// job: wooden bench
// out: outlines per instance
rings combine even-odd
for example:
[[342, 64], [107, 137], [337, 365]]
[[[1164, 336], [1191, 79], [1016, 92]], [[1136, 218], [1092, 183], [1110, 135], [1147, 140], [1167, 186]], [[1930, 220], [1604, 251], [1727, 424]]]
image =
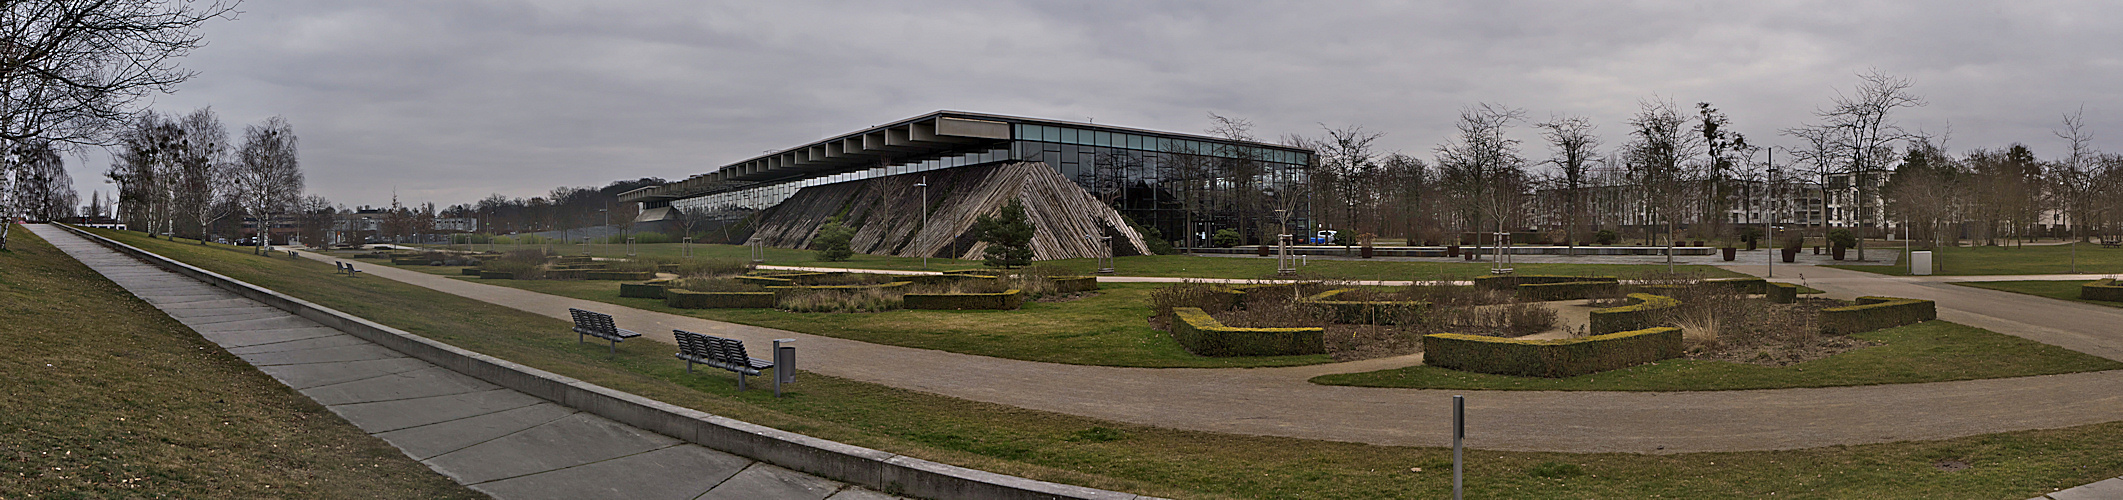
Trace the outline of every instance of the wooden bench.
[[346, 274], [351, 277], [362, 271], [355, 268], [352, 264], [341, 261], [335, 261], [337, 268], [337, 272]]
[[739, 379], [738, 386], [740, 391], [747, 390], [747, 376], [762, 375], [762, 371], [774, 368], [775, 364], [771, 361], [749, 357], [742, 341], [679, 330], [672, 330], [680, 349], [676, 357], [687, 362], [687, 369], [690, 374], [694, 363], [704, 364], [736, 373]]
[[595, 336], [609, 341], [610, 345], [608, 356], [616, 355], [616, 344], [626, 339], [641, 336], [638, 333], [618, 328], [610, 315], [606, 314], [570, 308], [574, 323], [573, 331], [578, 332], [578, 344], [583, 343], [584, 336]]

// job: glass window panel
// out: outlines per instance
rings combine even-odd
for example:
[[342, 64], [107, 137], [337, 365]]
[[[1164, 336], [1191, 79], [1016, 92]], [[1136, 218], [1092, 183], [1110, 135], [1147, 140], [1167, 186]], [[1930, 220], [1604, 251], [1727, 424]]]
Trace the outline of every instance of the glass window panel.
[[1128, 136], [1129, 142], [1128, 147], [1132, 149], [1144, 149], [1145, 137], [1132, 134]]
[[1043, 140], [1047, 142], [1061, 142], [1061, 130], [1059, 127], [1047, 126], [1042, 126]]

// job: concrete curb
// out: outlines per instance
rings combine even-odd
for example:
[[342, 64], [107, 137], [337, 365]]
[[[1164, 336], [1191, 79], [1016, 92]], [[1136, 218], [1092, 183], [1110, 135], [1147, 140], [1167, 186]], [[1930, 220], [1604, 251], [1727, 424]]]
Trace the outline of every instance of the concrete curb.
[[783, 431], [660, 402], [444, 344], [195, 267], [64, 224], [53, 224], [145, 262], [204, 282], [417, 358], [479, 379], [617, 421], [721, 451], [824, 477], [894, 494], [941, 499], [1151, 499], [1134, 494], [1033, 480], [923, 460]]

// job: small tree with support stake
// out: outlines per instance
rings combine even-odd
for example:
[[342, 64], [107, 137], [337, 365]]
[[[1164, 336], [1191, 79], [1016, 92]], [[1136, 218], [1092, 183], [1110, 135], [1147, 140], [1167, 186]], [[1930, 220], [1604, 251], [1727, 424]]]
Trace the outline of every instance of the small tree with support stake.
[[1031, 263], [1034, 255], [1031, 244], [1035, 229], [1026, 215], [1025, 208], [1021, 202], [1013, 200], [995, 216], [982, 215], [976, 221], [973, 228], [980, 241], [989, 245], [984, 252], [984, 265], [991, 267], [1012, 268], [1027, 266]]

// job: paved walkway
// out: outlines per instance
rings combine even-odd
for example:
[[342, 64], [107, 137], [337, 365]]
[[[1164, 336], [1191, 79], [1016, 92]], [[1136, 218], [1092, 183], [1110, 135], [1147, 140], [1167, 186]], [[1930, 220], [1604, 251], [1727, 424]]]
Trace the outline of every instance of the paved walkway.
[[[1395, 445], [1441, 446], [1450, 444], [1450, 395], [1468, 393], [1469, 444], [1480, 449], [1658, 453], [1784, 449], [1953, 437], [2018, 430], [2063, 427], [2123, 419], [2123, 370], [2035, 377], [1883, 386], [1678, 393], [1612, 392], [1456, 391], [1319, 386], [1306, 381], [1319, 374], [1366, 371], [1415, 364], [1413, 356], [1299, 367], [1239, 369], [1162, 369], [1107, 367], [1030, 362], [883, 345], [720, 322], [573, 299], [372, 264], [364, 273], [562, 319], [570, 306], [610, 312], [622, 326], [667, 343], [674, 328], [764, 343], [777, 338], [797, 338], [807, 371], [960, 398], [1167, 428]], [[2030, 337], [2078, 341], [2066, 346], [2121, 360], [2123, 349], [2107, 349], [2123, 332], [2092, 326], [2123, 324], [2123, 312], [2079, 304], [2082, 318], [2057, 322], [2047, 314], [2024, 314], [2056, 300], [1968, 288], [1984, 306], [1958, 295], [1940, 300], [1946, 318], [1989, 327], [2005, 322], [2054, 326], [2057, 334]], [[1844, 293], [1926, 296], [1932, 292], [1923, 283], [1886, 281], [1884, 286]], [[1836, 292], [1868, 282], [1847, 277], [1865, 274], [1822, 268], [1815, 285]], [[1969, 310], [2008, 315], [1987, 324]], [[310, 258], [330, 261], [331, 257], [305, 253]]]
[[30, 224], [30, 230], [195, 331], [429, 467], [476, 490], [504, 499], [651, 498], [674, 499], [882, 499], [891, 497], [714, 450], [628, 426], [453, 372], [206, 284], [135, 260], [56, 227]]

